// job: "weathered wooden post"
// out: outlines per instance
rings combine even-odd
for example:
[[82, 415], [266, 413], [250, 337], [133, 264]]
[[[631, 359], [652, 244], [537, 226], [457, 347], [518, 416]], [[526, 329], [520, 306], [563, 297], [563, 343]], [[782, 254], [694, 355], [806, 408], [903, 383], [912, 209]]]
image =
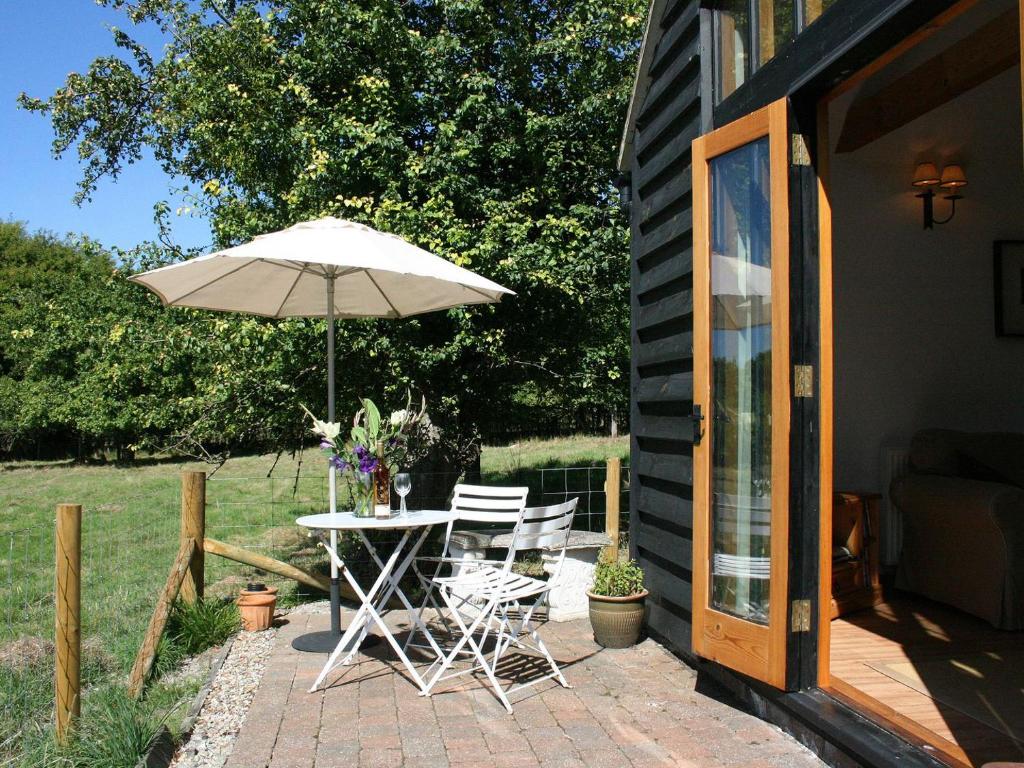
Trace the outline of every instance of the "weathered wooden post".
[[621, 459], [617, 457], [607, 459], [606, 470], [605, 497], [606, 532], [612, 543], [604, 549], [604, 561], [615, 562], [618, 558], [620, 531]]
[[204, 589], [204, 554], [203, 543], [205, 536], [206, 486], [206, 476], [204, 472], [188, 471], [182, 473], [181, 498], [181, 521], [180, 544], [184, 545], [189, 538], [195, 542], [188, 571], [180, 587], [180, 596], [186, 603], [193, 603], [202, 598]]
[[129, 676], [129, 694], [136, 699], [141, 695], [144, 684], [154, 662], [158, 645], [169, 617], [174, 600], [179, 594], [183, 584], [189, 573], [189, 565], [193, 560], [197, 547], [195, 539], [187, 538], [181, 544], [176, 558], [155, 609]]
[[61, 504], [57, 506], [56, 529], [56, 606], [55, 637], [56, 655], [55, 678], [56, 736], [61, 744], [66, 744], [72, 722], [80, 716], [80, 671], [81, 635], [80, 612], [81, 518], [82, 506], [74, 504]]

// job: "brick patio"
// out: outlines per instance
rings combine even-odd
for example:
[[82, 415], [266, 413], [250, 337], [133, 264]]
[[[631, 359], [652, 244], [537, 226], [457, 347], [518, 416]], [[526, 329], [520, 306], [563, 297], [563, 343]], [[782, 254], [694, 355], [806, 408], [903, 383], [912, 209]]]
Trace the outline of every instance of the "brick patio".
[[[226, 768], [359, 768], [402, 766], [454, 767], [584, 766], [598, 768], [669, 766], [795, 768], [823, 765], [814, 755], [778, 729], [736, 708], [722, 690], [695, 691], [696, 673], [651, 640], [629, 650], [603, 650], [593, 642], [587, 620], [543, 626], [542, 634], [573, 688], [567, 690], [550, 680], [512, 696], [515, 713], [509, 716], [483, 682], [469, 676], [452, 680], [430, 699], [419, 695], [382, 643], [360, 655], [358, 665], [332, 673], [327, 690], [307, 693], [325, 657], [294, 652], [289, 643], [298, 634], [328, 627], [326, 613], [290, 614], [278, 634], [262, 680]], [[510, 652], [503, 673], [515, 676], [530, 668], [530, 661]]]

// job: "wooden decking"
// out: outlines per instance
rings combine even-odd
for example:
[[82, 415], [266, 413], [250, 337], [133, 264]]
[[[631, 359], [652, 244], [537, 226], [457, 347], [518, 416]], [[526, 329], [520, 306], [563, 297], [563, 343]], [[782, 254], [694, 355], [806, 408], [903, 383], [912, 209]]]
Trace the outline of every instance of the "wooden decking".
[[921, 743], [931, 741], [952, 765], [980, 766], [989, 761], [1024, 761], [1024, 745], [946, 702], [937, 700], [875, 669], [872, 665], [922, 662], [973, 653], [1019, 651], [1024, 645], [1024, 634], [998, 631], [978, 619], [929, 601], [900, 597], [878, 606], [837, 619], [831, 623], [831, 671], [834, 689], [861, 702], [866, 696], [874, 700], [873, 711], [895, 720], [906, 735]]

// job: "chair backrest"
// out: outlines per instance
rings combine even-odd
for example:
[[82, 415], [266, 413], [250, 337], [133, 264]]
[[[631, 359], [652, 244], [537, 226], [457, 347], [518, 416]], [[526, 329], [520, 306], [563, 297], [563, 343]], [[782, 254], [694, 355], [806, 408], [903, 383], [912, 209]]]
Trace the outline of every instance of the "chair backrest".
[[541, 549], [550, 551], [558, 549], [556, 564], [550, 580], [552, 584], [558, 581], [572, 527], [572, 523], [578, 502], [577, 497], [560, 504], [540, 507], [525, 508], [520, 523], [516, 526], [506, 563], [506, 569], [510, 567], [518, 552]]
[[511, 549], [517, 552], [540, 549], [554, 550], [560, 548], [564, 551], [570, 534], [574, 515], [578, 502], [578, 497], [560, 504], [540, 507], [529, 507], [524, 510], [522, 521], [515, 530]]
[[515, 526], [524, 510], [529, 489], [525, 487], [501, 487], [458, 484], [455, 488], [451, 507], [452, 511], [457, 512], [459, 520], [505, 524], [511, 527]]

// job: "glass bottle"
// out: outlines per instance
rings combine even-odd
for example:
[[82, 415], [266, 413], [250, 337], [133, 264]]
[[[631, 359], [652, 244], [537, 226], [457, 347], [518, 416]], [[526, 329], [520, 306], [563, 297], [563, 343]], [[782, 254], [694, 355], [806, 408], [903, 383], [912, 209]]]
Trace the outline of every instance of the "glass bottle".
[[383, 441], [378, 441], [376, 447], [377, 467], [374, 471], [373, 483], [374, 487], [374, 516], [380, 518], [386, 518], [391, 516], [390, 499], [390, 473], [384, 455]]

